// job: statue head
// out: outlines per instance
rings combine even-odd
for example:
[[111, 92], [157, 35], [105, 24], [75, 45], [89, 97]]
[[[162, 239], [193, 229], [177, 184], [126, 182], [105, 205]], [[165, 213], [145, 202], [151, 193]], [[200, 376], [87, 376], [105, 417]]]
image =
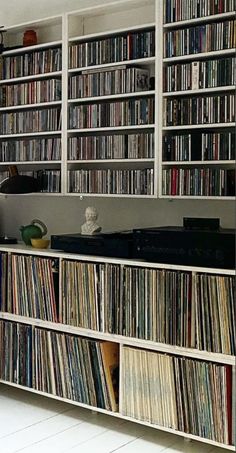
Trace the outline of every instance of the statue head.
[[98, 215], [97, 211], [95, 207], [87, 207], [85, 213], [85, 215], [86, 221], [95, 222], [97, 220], [98, 216]]

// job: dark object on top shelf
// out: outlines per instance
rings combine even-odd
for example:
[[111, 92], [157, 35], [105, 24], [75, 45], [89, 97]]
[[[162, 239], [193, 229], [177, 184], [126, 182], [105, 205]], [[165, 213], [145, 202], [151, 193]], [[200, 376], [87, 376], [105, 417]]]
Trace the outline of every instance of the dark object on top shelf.
[[18, 175], [18, 171], [16, 166], [9, 166], [9, 178], [8, 178], [4, 180], [0, 183], [0, 191], [1, 193], [12, 194], [19, 194], [39, 192], [41, 189], [40, 183], [37, 179], [30, 176], [22, 175]]
[[213, 230], [204, 228], [200, 229], [191, 229], [182, 227], [166, 226], [167, 227], [146, 228], [134, 230], [134, 234], [133, 238], [134, 242], [134, 258], [143, 259], [153, 262], [204, 267], [234, 269], [235, 265], [235, 231], [232, 229], [227, 229]]
[[17, 244], [17, 239], [15, 238], [4, 236], [0, 236], [0, 244], [4, 245], [5, 244]]
[[51, 248], [73, 253], [100, 256], [123, 258], [132, 258], [132, 232], [114, 232], [112, 233], [100, 233], [88, 236], [79, 234], [51, 235]]
[[220, 222], [219, 218], [200, 218], [184, 217], [183, 220], [183, 226], [185, 229], [192, 230], [204, 230], [219, 231], [220, 227]]

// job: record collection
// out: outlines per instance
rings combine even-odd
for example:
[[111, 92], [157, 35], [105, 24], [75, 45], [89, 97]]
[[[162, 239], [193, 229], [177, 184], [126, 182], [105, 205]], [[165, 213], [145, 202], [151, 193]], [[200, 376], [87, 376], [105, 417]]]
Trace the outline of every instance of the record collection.
[[55, 395], [92, 406], [116, 411], [118, 407], [119, 359], [119, 344], [92, 340], [21, 324], [0, 321], [0, 341], [3, 346], [0, 362], [0, 379], [32, 388], [46, 393]]
[[228, 354], [236, 354], [236, 338], [234, 326], [235, 282], [232, 276], [217, 276], [199, 273], [194, 276], [188, 272], [173, 271], [105, 264], [86, 263], [63, 260], [62, 265], [62, 304], [60, 308], [60, 322], [76, 326], [163, 343]]
[[122, 414], [134, 418], [199, 436], [229, 445], [232, 441], [232, 366], [218, 364], [147, 351], [132, 348], [125, 346], [122, 351], [122, 374], [121, 378], [123, 399], [121, 408]]

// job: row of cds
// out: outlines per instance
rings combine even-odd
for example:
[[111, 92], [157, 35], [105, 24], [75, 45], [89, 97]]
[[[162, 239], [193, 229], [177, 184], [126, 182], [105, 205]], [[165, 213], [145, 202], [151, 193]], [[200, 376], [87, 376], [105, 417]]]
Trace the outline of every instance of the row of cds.
[[108, 159], [131, 159], [154, 158], [154, 133], [139, 133], [137, 134], [104, 135], [92, 136], [88, 136], [70, 137], [68, 145], [68, 160], [85, 160]]
[[235, 10], [235, 0], [221, 0], [217, 1], [207, 0], [164, 0], [164, 23], [169, 23], [173, 22], [189, 20], [203, 17], [213, 15], [220, 14], [233, 11]]
[[68, 173], [68, 193], [89, 193], [112, 194], [146, 195], [153, 195], [154, 191], [154, 171], [152, 168], [148, 169], [128, 170], [113, 170], [109, 169], [103, 170], [99, 169], [93, 170], [70, 170]]
[[233, 424], [232, 419], [233, 412], [232, 403], [232, 366], [225, 365], [162, 354], [149, 351], [136, 349], [125, 346], [122, 351], [121, 383], [123, 396], [121, 410], [122, 414], [133, 418], [198, 436], [228, 445], [232, 443]]
[[56, 131], [60, 129], [61, 119], [61, 108], [47, 108], [49, 109], [23, 111], [19, 112], [4, 113], [0, 114], [0, 126], [1, 134], [9, 134], [28, 133], [37, 132], [52, 131]]
[[162, 270], [146, 268], [105, 264], [87, 263], [63, 260], [62, 265], [62, 303], [60, 311], [60, 322], [67, 324], [110, 333], [162, 343], [233, 355], [236, 353], [236, 335], [234, 327], [235, 319], [235, 279], [230, 276], [213, 275], [197, 273], [196, 275], [186, 272]]
[[235, 196], [235, 171], [231, 170], [214, 168], [170, 168], [163, 170], [162, 191], [163, 195], [169, 195], [174, 196], [178, 195], [195, 196]]
[[3, 56], [0, 61], [0, 79], [9, 79], [14, 78], [34, 75], [48, 73], [62, 70], [62, 51], [61, 47], [56, 47], [54, 48], [30, 52], [26, 52], [20, 55], [8, 56]]
[[217, 160], [235, 160], [235, 134], [231, 132], [215, 133], [196, 133], [192, 132], [191, 134], [177, 135], [168, 135], [164, 136], [163, 147], [163, 161], [193, 161], [200, 160], [198, 161]]
[[164, 66], [163, 85], [163, 91], [166, 92], [201, 89], [225, 86], [234, 86], [236, 83], [236, 76], [235, 72], [236, 58], [223, 58], [219, 59], [202, 61], [195, 61], [188, 63]]
[[11, 106], [29, 104], [45, 102], [57, 101], [61, 101], [61, 80], [55, 79], [47, 79], [49, 80], [32, 81], [32, 82], [17, 84], [11, 84], [0, 86], [0, 91], [1, 107], [7, 107]]
[[149, 70], [138, 68], [126, 68], [125, 66], [117, 67], [107, 70], [100, 70], [99, 72], [96, 70], [83, 72], [79, 75], [72, 76], [69, 80], [69, 99], [79, 98], [118, 94], [142, 91], [143, 90], [149, 90]]
[[236, 47], [235, 20], [228, 20], [228, 21], [205, 24], [198, 26], [170, 31], [164, 33], [164, 53], [166, 58], [174, 57], [178, 56], [196, 54], [200, 52], [207, 52], [228, 49], [232, 49]]
[[0, 162], [7, 162], [42, 161], [61, 160], [61, 139], [57, 138], [27, 139], [22, 140], [10, 140], [6, 141], [2, 140], [0, 143]]
[[69, 128], [72, 129], [91, 128], [108, 127], [126, 126], [148, 124], [154, 124], [154, 99], [153, 97], [135, 100], [131, 99], [126, 101], [101, 103], [72, 106], [69, 107]]
[[119, 356], [119, 348], [116, 344], [88, 339], [16, 323], [0, 321], [0, 339], [2, 346], [0, 364], [0, 379], [11, 382], [43, 392], [76, 401], [95, 407], [116, 411], [118, 407]]
[[155, 30], [146, 31], [141, 31], [130, 33], [126, 33], [104, 39], [84, 42], [78, 44], [74, 44], [69, 47], [69, 68], [78, 68], [90, 66], [129, 60], [151, 57], [155, 55]]
[[235, 94], [227, 94], [225, 95], [220, 95], [201, 97], [194, 97], [188, 98], [188, 97], [173, 99], [164, 99], [164, 126], [191, 125], [195, 124], [230, 123], [235, 121]]

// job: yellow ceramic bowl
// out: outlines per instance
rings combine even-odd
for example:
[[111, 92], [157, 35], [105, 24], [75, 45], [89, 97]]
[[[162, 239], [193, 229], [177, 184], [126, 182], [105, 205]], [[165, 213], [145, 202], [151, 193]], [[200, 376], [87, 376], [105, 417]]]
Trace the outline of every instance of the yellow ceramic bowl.
[[36, 248], [47, 248], [49, 246], [50, 240], [42, 238], [32, 238], [31, 241], [32, 246]]

